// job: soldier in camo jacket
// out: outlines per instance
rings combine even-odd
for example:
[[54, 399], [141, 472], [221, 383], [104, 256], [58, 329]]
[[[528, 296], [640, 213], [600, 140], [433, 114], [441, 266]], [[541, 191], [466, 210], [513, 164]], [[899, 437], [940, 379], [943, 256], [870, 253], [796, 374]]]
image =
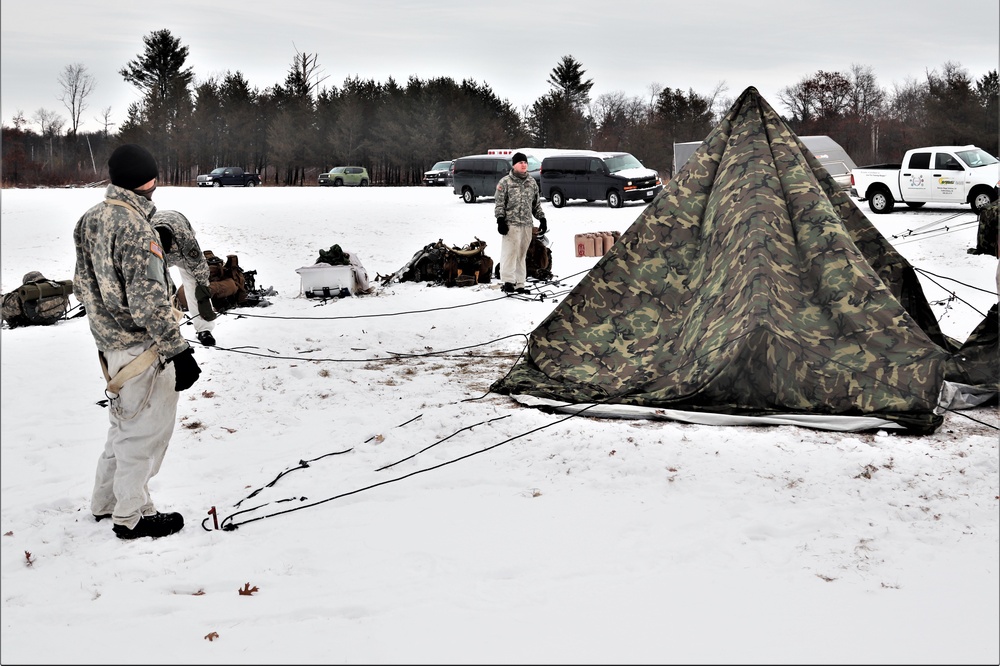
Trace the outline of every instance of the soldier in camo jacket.
[[197, 303], [197, 314], [191, 318], [198, 339], [204, 346], [214, 346], [216, 341], [212, 333], [217, 315], [212, 306], [211, 299], [209, 267], [188, 219], [177, 210], [155, 211], [152, 221], [160, 236], [165, 255], [167, 266], [174, 266], [178, 268], [188, 310], [193, 310], [191, 303]]
[[74, 228], [76, 255], [74, 290], [86, 312], [109, 388], [109, 428], [104, 450], [98, 461], [91, 506], [95, 519], [112, 518], [114, 534], [122, 539], [167, 536], [184, 527], [181, 513], [158, 513], [149, 494], [148, 482], [159, 470], [173, 432], [179, 392], [191, 387], [201, 373], [191, 348], [182, 335], [169, 298], [172, 290], [158, 233], [150, 221], [155, 209], [152, 199], [158, 173], [156, 161], [148, 151], [133, 143], [119, 146], [107, 161], [111, 180], [103, 201], [85, 212]]
[[525, 280], [527, 276], [526, 257], [533, 235], [533, 216], [540, 221], [539, 235], [547, 233], [547, 222], [539, 200], [539, 188], [533, 177], [527, 174], [527, 156], [521, 152], [516, 152], [512, 157], [512, 171], [500, 180], [496, 189], [494, 215], [497, 219], [498, 231], [503, 237], [501, 248], [500, 277], [503, 283], [502, 290], [507, 293], [526, 293]]

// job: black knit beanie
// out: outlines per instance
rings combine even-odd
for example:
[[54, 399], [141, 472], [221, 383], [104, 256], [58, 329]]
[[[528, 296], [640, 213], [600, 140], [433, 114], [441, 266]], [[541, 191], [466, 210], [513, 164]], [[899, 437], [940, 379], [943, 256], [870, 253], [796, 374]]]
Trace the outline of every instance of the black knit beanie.
[[522, 152], [517, 152], [513, 154], [511, 162], [512, 164], [516, 164], [519, 162], [527, 162], [527, 156]]
[[145, 148], [135, 144], [125, 144], [115, 149], [108, 161], [109, 172], [112, 184], [129, 190], [133, 190], [158, 177], [158, 169], [155, 159]]

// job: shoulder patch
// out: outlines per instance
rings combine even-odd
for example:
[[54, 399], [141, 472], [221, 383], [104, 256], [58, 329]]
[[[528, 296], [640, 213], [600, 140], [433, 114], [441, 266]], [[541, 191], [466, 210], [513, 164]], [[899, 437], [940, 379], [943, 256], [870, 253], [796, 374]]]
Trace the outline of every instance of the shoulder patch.
[[149, 251], [163, 261], [163, 250], [159, 244], [154, 241], [150, 241]]
[[504, 186], [502, 182], [499, 182], [497, 186], [497, 190], [498, 192], [502, 192], [504, 188]]

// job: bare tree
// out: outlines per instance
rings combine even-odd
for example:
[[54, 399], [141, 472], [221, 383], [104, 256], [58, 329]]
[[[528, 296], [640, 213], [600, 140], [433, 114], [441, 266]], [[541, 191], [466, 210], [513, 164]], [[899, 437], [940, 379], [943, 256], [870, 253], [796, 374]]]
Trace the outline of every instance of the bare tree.
[[66, 120], [56, 113], [40, 107], [32, 116], [31, 120], [40, 126], [40, 134], [44, 137], [51, 137], [59, 133]]
[[52, 169], [55, 162], [54, 147], [54, 137], [58, 135], [66, 120], [54, 112], [49, 111], [43, 108], [39, 108], [32, 116], [32, 120], [40, 126], [40, 132], [43, 138], [48, 140], [49, 156], [46, 164]]
[[109, 128], [115, 124], [110, 121], [111, 111], [111, 107], [109, 106], [101, 110], [101, 115], [95, 118], [103, 127], [103, 133], [106, 139], [109, 132]]
[[86, 101], [96, 84], [92, 76], [88, 74], [86, 66], [76, 63], [65, 66], [58, 78], [63, 93], [60, 99], [70, 113], [71, 134], [76, 136], [80, 123], [81, 112], [88, 107]]
[[327, 79], [328, 75], [322, 75], [318, 63], [318, 54], [311, 55], [300, 52], [296, 48], [292, 66], [286, 80], [286, 87], [289, 93], [311, 99], [319, 89], [321, 83]]
[[725, 80], [720, 80], [707, 98], [709, 101], [709, 108], [713, 114], [713, 118], [721, 118], [732, 104], [734, 100], [723, 97], [723, 94], [729, 90], [728, 85]]
[[13, 125], [16, 130], [21, 131], [28, 125], [28, 121], [24, 114], [23, 110], [18, 109], [15, 114], [12, 120]]

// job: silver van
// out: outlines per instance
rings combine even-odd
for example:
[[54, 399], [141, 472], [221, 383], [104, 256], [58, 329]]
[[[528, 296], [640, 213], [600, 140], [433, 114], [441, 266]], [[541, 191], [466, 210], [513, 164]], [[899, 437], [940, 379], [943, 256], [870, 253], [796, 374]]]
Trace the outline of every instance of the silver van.
[[455, 160], [453, 170], [453, 188], [454, 194], [461, 196], [466, 203], [475, 203], [478, 197], [493, 197], [500, 180], [509, 173], [512, 167], [510, 155], [500, 155], [482, 154], [462, 157]]

